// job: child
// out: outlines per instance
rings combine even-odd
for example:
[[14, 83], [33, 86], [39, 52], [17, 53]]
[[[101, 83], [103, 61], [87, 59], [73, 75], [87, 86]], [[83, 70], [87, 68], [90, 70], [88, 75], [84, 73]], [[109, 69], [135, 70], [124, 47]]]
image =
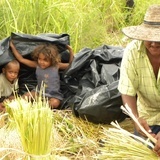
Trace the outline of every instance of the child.
[[17, 60], [13, 60], [11, 61], [4, 66], [4, 68], [2, 68], [2, 73], [0, 75], [0, 111], [6, 110], [5, 109], [3, 105], [3, 101], [6, 99], [12, 99], [13, 97], [13, 91], [19, 90], [18, 89], [18, 74], [20, 69], [20, 65], [18, 61]]
[[[33, 60], [25, 59], [16, 49], [11, 40], [10, 42], [10, 46], [14, 55], [20, 63], [22, 63], [30, 67], [35, 67], [36, 69], [36, 73], [38, 84], [38, 91], [40, 90], [42, 82], [45, 84], [45, 98], [46, 96], [49, 100], [50, 107], [53, 109], [56, 108], [58, 108], [62, 99], [63, 99], [62, 94], [60, 91], [60, 80], [58, 70], [61, 69], [66, 69], [72, 61], [73, 59], [73, 52], [70, 46], [67, 46], [67, 48], [70, 52], [70, 58], [69, 63], [61, 63], [60, 60], [59, 53], [57, 47], [54, 45], [39, 45], [33, 52]], [[33, 91], [31, 92], [33, 96], [35, 95], [35, 91]]]

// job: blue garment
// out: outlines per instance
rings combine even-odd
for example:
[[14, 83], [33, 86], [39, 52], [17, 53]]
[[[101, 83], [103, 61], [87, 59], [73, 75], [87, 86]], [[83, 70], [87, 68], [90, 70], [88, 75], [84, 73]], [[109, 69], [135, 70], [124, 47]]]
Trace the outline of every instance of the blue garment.
[[64, 99], [63, 98], [63, 96], [61, 92], [60, 91], [60, 79], [59, 75], [58, 68], [52, 66], [45, 69], [42, 69], [38, 66], [36, 69], [36, 73], [38, 85], [38, 91], [40, 90], [42, 82], [45, 84], [45, 97], [52, 98], [56, 98], [60, 100]]

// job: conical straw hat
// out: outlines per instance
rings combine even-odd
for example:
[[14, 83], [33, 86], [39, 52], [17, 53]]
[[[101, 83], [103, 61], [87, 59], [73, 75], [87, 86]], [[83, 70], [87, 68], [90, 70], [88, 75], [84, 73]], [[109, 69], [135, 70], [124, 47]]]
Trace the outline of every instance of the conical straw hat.
[[123, 28], [122, 31], [124, 34], [130, 38], [139, 40], [152, 41], [156, 41], [154, 42], [160, 41], [160, 5], [153, 5], [149, 7], [144, 17], [144, 21], [141, 25], [135, 26], [131, 26]]

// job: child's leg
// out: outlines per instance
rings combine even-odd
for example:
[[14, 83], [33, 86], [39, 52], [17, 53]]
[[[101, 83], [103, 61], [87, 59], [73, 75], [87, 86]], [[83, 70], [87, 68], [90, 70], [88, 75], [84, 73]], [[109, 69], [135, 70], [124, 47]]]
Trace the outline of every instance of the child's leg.
[[58, 99], [54, 98], [50, 98], [49, 100], [49, 104], [51, 108], [52, 109], [56, 109], [60, 106], [60, 102], [62, 102]]
[[36, 92], [34, 91], [30, 91], [32, 92], [27, 92], [22, 95], [22, 98], [27, 99], [25, 98], [30, 99], [35, 98], [36, 94]]
[[0, 112], [5, 112], [5, 105], [4, 107], [3, 102], [0, 102]]

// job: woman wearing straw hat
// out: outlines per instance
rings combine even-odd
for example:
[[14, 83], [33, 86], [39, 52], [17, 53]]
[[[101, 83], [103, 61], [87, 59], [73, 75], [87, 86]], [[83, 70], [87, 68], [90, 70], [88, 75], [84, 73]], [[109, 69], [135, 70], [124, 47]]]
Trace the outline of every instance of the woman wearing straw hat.
[[[135, 39], [130, 43], [128, 44], [124, 52], [124, 53], [121, 65], [121, 72], [120, 77], [119, 84], [118, 88], [122, 95], [123, 103], [128, 105], [132, 110], [133, 113], [136, 117], [145, 130], [152, 134], [157, 134], [160, 130], [160, 69], [159, 71], [160, 63], [160, 5], [151, 5], [148, 9], [145, 15], [143, 23], [140, 25], [127, 27], [122, 30], [123, 33], [130, 38]], [[139, 127], [135, 123], [135, 134], [144, 136]], [[156, 150], [160, 149], [158, 146]], [[157, 141], [160, 142], [160, 140]]]

